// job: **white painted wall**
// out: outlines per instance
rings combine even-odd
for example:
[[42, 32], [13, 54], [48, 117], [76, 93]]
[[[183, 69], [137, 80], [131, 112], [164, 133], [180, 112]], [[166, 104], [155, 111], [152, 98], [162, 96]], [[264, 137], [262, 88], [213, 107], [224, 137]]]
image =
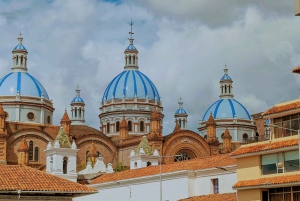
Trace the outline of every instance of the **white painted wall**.
[[[171, 173], [163, 174], [162, 190], [163, 200], [173, 201], [194, 196], [210, 194], [213, 192], [212, 189], [211, 179], [219, 178], [219, 193], [226, 193], [235, 192], [232, 187], [236, 181], [236, 173], [233, 173], [228, 172], [214, 168], [201, 172], [195, 171], [180, 171]], [[110, 182], [99, 184], [87, 185], [100, 191], [96, 194], [73, 199], [76, 201], [87, 201], [85, 200], [94, 201], [104, 200], [115, 201], [129, 201], [130, 191], [131, 188], [131, 196], [130, 201], [156, 201], [160, 200], [160, 190], [159, 175], [155, 175], [144, 177], [131, 179], [119, 181], [120, 185], [115, 182]], [[236, 170], [231, 169], [232, 172]]]

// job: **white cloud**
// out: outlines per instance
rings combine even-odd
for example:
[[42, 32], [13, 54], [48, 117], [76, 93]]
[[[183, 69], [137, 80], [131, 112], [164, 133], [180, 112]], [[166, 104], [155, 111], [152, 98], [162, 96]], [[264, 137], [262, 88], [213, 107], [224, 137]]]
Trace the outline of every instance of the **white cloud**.
[[158, 89], [163, 101], [165, 118], [164, 123], [164, 134], [171, 132], [174, 127], [174, 114], [178, 107], [177, 101], [180, 95], [183, 99], [185, 108], [189, 115], [188, 120], [189, 129], [196, 131], [199, 120], [211, 104], [219, 98], [219, 80], [223, 74], [223, 68], [226, 60], [232, 78], [235, 98], [245, 106], [251, 114], [262, 111], [276, 103], [296, 98], [299, 94], [298, 89], [300, 77], [292, 74], [291, 69], [300, 63], [299, 18], [293, 16], [290, 2], [268, 1], [264, 4], [259, 1], [232, 1], [226, 4], [219, 1], [216, 8], [216, 1], [185, 1], [139, 1], [124, 2], [119, 5], [98, 1], [63, 1], [57, 0], [50, 4], [45, 1], [27, 1], [22, 4], [18, 1], [0, 2], [0, 16], [4, 16], [5, 22], [0, 21], [1, 31], [0, 52], [0, 69], [3, 76], [11, 70], [11, 51], [17, 43], [16, 38], [21, 26], [24, 38], [24, 45], [29, 50], [28, 61], [29, 72], [43, 84], [55, 106], [54, 121], [57, 125], [65, 109], [70, 109], [69, 104], [74, 96], [76, 84], [80, 85], [82, 97], [86, 104], [86, 123], [99, 129], [98, 110], [102, 96], [107, 85], [115, 76], [123, 70], [124, 62], [124, 50], [128, 44], [129, 20], [133, 19], [135, 44], [140, 53], [139, 58], [140, 70], [152, 80]]

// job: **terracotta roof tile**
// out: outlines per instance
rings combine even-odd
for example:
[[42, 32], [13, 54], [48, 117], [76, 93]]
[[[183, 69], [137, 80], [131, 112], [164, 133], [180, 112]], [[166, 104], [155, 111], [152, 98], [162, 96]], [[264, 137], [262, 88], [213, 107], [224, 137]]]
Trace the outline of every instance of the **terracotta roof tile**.
[[184, 199], [180, 199], [179, 201], [234, 201], [238, 200], [236, 198], [236, 193], [226, 193], [224, 194], [213, 194], [198, 196], [196, 196]]
[[298, 66], [292, 69], [293, 74], [294, 73], [296, 73], [300, 74], [300, 66]]
[[282, 184], [298, 182], [300, 182], [300, 174], [292, 174], [288, 175], [281, 175], [272, 177], [268, 177], [256, 179], [250, 180], [239, 181], [232, 187], [235, 188], [247, 187], [262, 186], [269, 185]]
[[268, 141], [256, 143], [254, 143], [250, 145], [243, 145], [231, 153], [231, 156], [235, 156], [245, 154], [259, 152], [274, 149], [291, 146], [298, 145], [298, 137], [296, 136], [291, 136], [293, 137], [282, 138], [272, 141]]
[[[203, 158], [199, 158], [186, 161], [173, 163], [164, 165], [162, 165], [162, 173], [175, 172], [175, 171], [186, 170], [195, 170], [212, 168], [222, 166], [234, 165], [236, 164], [236, 160], [232, 158], [229, 157], [229, 154], [225, 154], [223, 155], [211, 156]], [[132, 178], [136, 178], [153, 175], [158, 175], [160, 171], [159, 170], [159, 166], [148, 166], [150, 167], [141, 168], [137, 169], [129, 170], [107, 174], [100, 175], [100, 176], [92, 181], [91, 184], [103, 183], [108, 182], [123, 180]]]
[[297, 100], [290, 102], [285, 103], [287, 104], [282, 103], [284, 104], [279, 104], [274, 106], [263, 113], [263, 115], [268, 115], [277, 113], [286, 111], [300, 108], [300, 101], [298, 98]]
[[0, 191], [15, 191], [19, 190], [26, 191], [34, 191], [55, 192], [70, 193], [74, 193], [78, 194], [79, 193], [88, 194], [95, 193], [98, 191], [89, 187], [55, 176], [26, 166], [12, 165], [0, 165]]

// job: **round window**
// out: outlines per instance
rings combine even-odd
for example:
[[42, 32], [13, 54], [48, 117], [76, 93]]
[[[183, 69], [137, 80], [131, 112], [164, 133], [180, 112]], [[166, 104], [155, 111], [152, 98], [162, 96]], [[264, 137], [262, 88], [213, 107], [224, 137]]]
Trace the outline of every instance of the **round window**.
[[6, 119], [10, 118], [9, 117], [9, 113], [5, 111], [5, 113], [4, 111]]
[[51, 123], [51, 119], [50, 116], [47, 116], [47, 123], [50, 124]]
[[27, 114], [27, 118], [30, 120], [34, 120], [34, 113], [30, 112]]

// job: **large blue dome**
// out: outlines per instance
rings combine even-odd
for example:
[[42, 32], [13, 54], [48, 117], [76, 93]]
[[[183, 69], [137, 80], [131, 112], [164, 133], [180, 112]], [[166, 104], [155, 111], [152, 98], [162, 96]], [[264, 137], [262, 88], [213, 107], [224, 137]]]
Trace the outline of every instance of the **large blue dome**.
[[48, 95], [46, 91], [39, 81], [37, 80], [27, 72], [11, 72], [0, 79], [0, 96], [14, 96], [19, 92], [21, 96], [41, 97], [43, 93], [45, 99], [49, 99]]
[[220, 99], [211, 105], [205, 113], [202, 119], [202, 121], [207, 121], [211, 112], [215, 119], [219, 119], [234, 118], [235, 115], [237, 119], [244, 119], [251, 120], [251, 118], [247, 110], [242, 104], [237, 101], [233, 99]]
[[124, 93], [125, 98], [134, 98], [136, 94], [136, 97], [144, 99], [148, 94], [148, 99], [153, 101], [156, 97], [158, 101], [160, 101], [160, 97], [158, 92], [155, 86], [151, 80], [145, 75], [139, 71], [135, 69], [132, 70], [125, 70], [114, 78], [109, 84], [106, 89], [104, 93], [102, 101], [108, 100], [113, 98], [114, 96], [114, 99], [122, 99]]

